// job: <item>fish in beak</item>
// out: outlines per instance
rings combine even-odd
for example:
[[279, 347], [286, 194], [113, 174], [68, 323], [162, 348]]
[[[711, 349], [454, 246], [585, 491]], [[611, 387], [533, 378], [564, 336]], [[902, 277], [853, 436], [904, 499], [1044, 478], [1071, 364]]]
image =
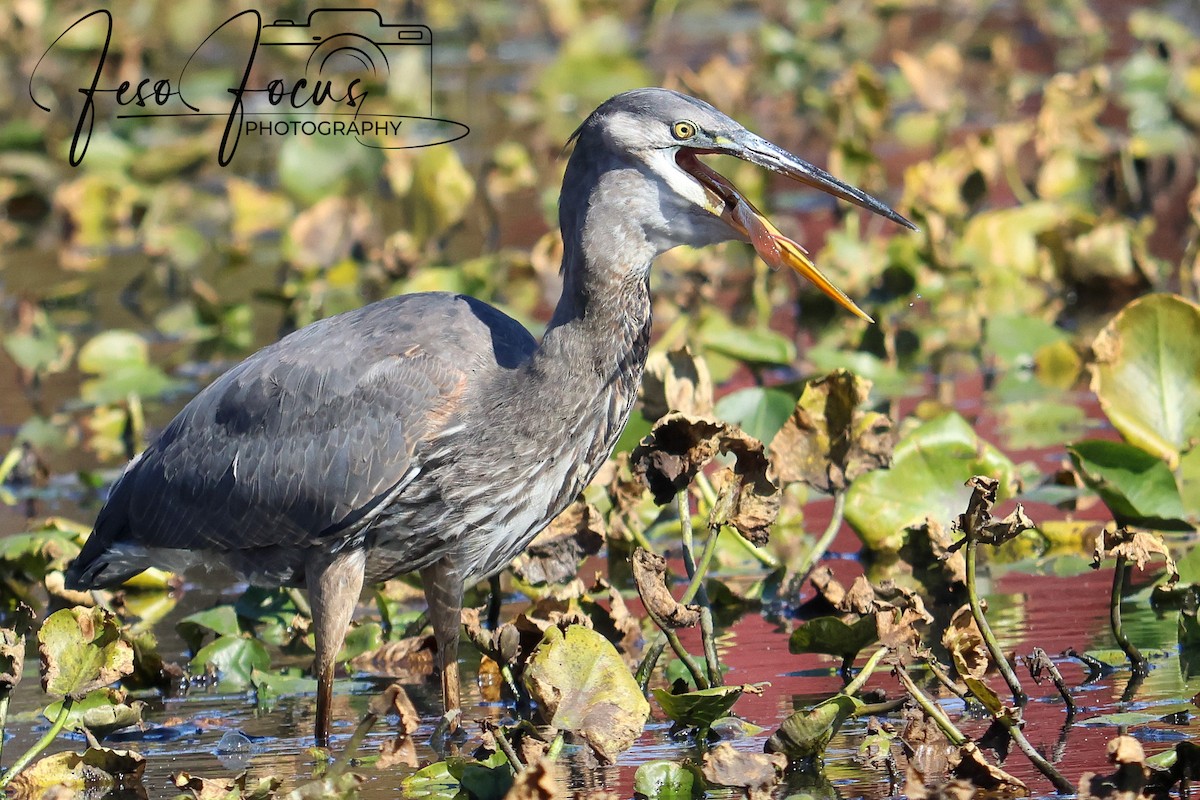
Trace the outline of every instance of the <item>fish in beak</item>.
[[815, 285], [842, 307], [869, 322], [874, 321], [819, 270], [801, 245], [787, 237], [728, 180], [699, 160], [698, 154], [726, 154], [763, 167], [843, 199], [913, 230], [918, 230], [911, 222], [877, 199], [779, 148], [768, 141], [744, 130], [733, 137], [723, 137], [715, 147], [705, 149], [680, 147], [676, 155], [677, 164], [704, 187], [709, 204], [707, 209], [748, 240], [762, 259], [773, 268], [787, 266]]

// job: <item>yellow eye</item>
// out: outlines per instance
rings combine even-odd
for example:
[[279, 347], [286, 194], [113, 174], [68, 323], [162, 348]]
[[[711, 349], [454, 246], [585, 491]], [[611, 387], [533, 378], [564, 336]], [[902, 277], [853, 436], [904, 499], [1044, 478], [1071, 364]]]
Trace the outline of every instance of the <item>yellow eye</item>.
[[672, 129], [673, 136], [678, 140], [685, 140], [693, 138], [697, 132], [697, 128], [695, 124], [689, 121], [678, 121], [673, 124]]

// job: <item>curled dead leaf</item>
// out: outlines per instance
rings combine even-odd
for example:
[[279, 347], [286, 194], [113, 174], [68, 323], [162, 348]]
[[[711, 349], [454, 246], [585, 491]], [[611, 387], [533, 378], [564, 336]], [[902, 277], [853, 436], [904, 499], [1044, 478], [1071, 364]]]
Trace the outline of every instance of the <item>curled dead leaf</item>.
[[861, 410], [869, 396], [872, 383], [845, 370], [837, 370], [807, 384], [790, 417], [772, 441], [770, 455], [782, 482], [801, 481], [823, 492], [843, 491], [858, 475], [890, 465], [895, 439], [890, 420], [883, 414]]
[[506, 794], [504, 800], [551, 800], [563, 796], [556, 774], [557, 770], [555, 763], [552, 759], [543, 757], [529, 764], [514, 777], [513, 785]]
[[718, 498], [711, 512], [709, 522], [710, 526], [731, 525], [753, 543], [760, 546], [769, 542], [769, 531], [778, 516], [781, 505], [782, 495], [765, 470], [744, 475], [739, 473], [733, 468], [724, 468], [713, 476], [712, 483]]
[[773, 787], [779, 782], [788, 764], [788, 757], [781, 753], [758, 753], [739, 751], [727, 742], [722, 742], [705, 754], [702, 767], [702, 775], [710, 785], [742, 788], [752, 800], [769, 798]]
[[31, 631], [35, 616], [33, 610], [26, 603], [19, 601], [12, 616], [11, 627], [0, 628], [0, 693], [11, 691], [21, 680], [23, 670], [26, 638]]
[[964, 604], [952, 616], [942, 637], [942, 644], [952, 656], [956, 667], [962, 676], [982, 680], [991, 665], [990, 656], [982, 635], [974, 618], [969, 604]]
[[[762, 443], [736, 426], [716, 419], [673, 413], [658, 420], [649, 435], [643, 439], [631, 454], [632, 472], [650, 488], [656, 502], [661, 505], [668, 502], [691, 483], [700, 470], [719, 454], [733, 455], [732, 471], [740, 480], [742, 486], [753, 485], [755, 492], [765, 498], [776, 491], [771, 467]], [[729, 524], [733, 524], [734, 514], [729, 514]], [[736, 508], [739, 502], [735, 499], [731, 508]]]
[[401, 736], [413, 733], [420, 726], [420, 717], [407, 693], [399, 682], [390, 684], [382, 693], [372, 698], [368, 706], [369, 712], [377, 717], [386, 717], [394, 713], [398, 718], [396, 730]]
[[693, 627], [700, 622], [700, 608], [695, 605], [684, 605], [675, 600], [666, 584], [666, 560], [639, 547], [632, 556], [633, 574], [637, 588], [648, 614], [662, 627], [672, 629]]
[[984, 476], [974, 476], [965, 483], [973, 490], [966, 513], [960, 515], [956, 524], [958, 530], [980, 542], [993, 545], [998, 545], [1010, 540], [1024, 531], [1036, 527], [1033, 522], [1025, 513], [1021, 504], [1017, 504], [1016, 509], [1002, 520], [994, 520], [990, 514], [996, 500], [999, 483], [996, 479]]
[[1115, 529], [1106, 527], [1096, 545], [1093, 557], [1093, 567], [1098, 568], [1104, 559], [1111, 557], [1123, 557], [1141, 569], [1155, 556], [1162, 556], [1166, 563], [1168, 587], [1179, 581], [1179, 573], [1172, 555], [1159, 534], [1134, 529], [1123, 526]]

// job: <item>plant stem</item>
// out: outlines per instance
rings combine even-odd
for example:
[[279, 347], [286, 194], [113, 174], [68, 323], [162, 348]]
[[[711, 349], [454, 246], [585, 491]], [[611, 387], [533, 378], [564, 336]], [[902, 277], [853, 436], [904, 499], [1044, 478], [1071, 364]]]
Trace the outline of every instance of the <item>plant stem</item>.
[[11, 689], [7, 689], [0, 692], [0, 767], [2, 767], [3, 759], [3, 751], [5, 735], [6, 721], [11, 693]]
[[887, 646], [881, 646], [872, 654], [857, 675], [842, 689], [842, 693], [852, 696], [860, 691], [863, 686], [877, 667], [880, 661], [888, 651]]
[[[729, 528], [728, 532], [738, 544], [742, 546], [749, 554], [764, 566], [772, 571], [778, 569], [781, 565], [780, 561], [769, 552], [760, 548], [748, 540], [738, 531], [734, 528]], [[695, 484], [700, 492], [703, 503], [710, 509], [716, 503], [716, 493], [706, 475], [702, 472], [696, 475]]]
[[705, 601], [701, 608], [700, 624], [702, 640], [709, 682], [711, 686], [724, 686], [718, 652], [716, 646], [713, 619], [711, 609]]
[[710, 688], [707, 678], [694, 662], [680, 641], [676, 632], [668, 629], [664, 631], [665, 637], [675, 653], [690, 673], [698, 689], [706, 689]]
[[1123, 629], [1120, 607], [1128, 561], [1124, 555], [1117, 555], [1110, 600], [1110, 619], [1113, 632], [1118, 644], [1130, 660], [1132, 670], [1135, 674], [1144, 675], [1148, 673], [1148, 662], [1133, 643], [1128, 638]]
[[969, 694], [958, 687], [950, 676], [934, 658], [930, 657], [924, 662], [933, 674], [945, 688], [965, 702], [967, 701]]
[[0, 788], [4, 788], [19, 773], [41, 752], [52, 743], [62, 730], [69, 716], [75, 700], [68, 695], [64, 700], [59, 713], [49, 730], [32, 746], [18, 758], [11, 768], [0, 777]]
[[944, 733], [951, 744], [957, 747], [961, 747], [969, 741], [967, 736], [960, 731], [950, 720], [938, 705], [922, 693], [903, 667], [897, 666], [893, 668], [893, 673], [901, 682], [910, 696], [920, 706], [922, 710], [939, 728]]
[[1012, 692], [1014, 703], [1018, 706], [1023, 706], [1028, 700], [1012, 668], [997, 641], [984, 614], [978, 595], [976, 584], [976, 565], [977, 543], [972, 532], [967, 531], [965, 550], [967, 593], [973, 617], [995, 664]]
[[667, 645], [667, 638], [662, 632], [648, 647], [635, 674], [635, 678], [642, 692], [646, 693], [650, 676]]
[[1034, 765], [1054, 786], [1058, 794], [1075, 794], [1078, 788], [1073, 785], [1038, 752], [1026, 738], [1013, 716], [1003, 712], [996, 714], [992, 717], [1004, 726], [1019, 748]]
[[822, 535], [805, 557], [796, 573], [803, 580], [829, 548], [840, 529], [844, 517], [845, 501], [846, 495], [845, 491], [836, 491], [834, 495], [834, 503], [829, 524]]
[[[719, 659], [716, 648], [714, 629], [710, 604], [704, 587], [701, 583], [696, 591], [696, 599], [701, 608], [700, 627], [709, 683], [713, 686], [723, 685]], [[684, 564], [689, 580], [696, 581], [697, 570], [695, 561], [690, 496], [686, 488], [677, 493], [676, 497]], [[721, 530], [710, 530], [710, 538], [718, 536]]]

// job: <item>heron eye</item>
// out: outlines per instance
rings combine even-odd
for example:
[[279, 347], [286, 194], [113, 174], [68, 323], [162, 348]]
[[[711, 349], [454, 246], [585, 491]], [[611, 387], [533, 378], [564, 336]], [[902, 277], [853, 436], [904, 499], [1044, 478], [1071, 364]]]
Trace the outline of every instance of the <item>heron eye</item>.
[[697, 132], [697, 126], [693, 123], [689, 121], [678, 121], [673, 124], [672, 129], [673, 136], [678, 140], [685, 140], [693, 138]]

